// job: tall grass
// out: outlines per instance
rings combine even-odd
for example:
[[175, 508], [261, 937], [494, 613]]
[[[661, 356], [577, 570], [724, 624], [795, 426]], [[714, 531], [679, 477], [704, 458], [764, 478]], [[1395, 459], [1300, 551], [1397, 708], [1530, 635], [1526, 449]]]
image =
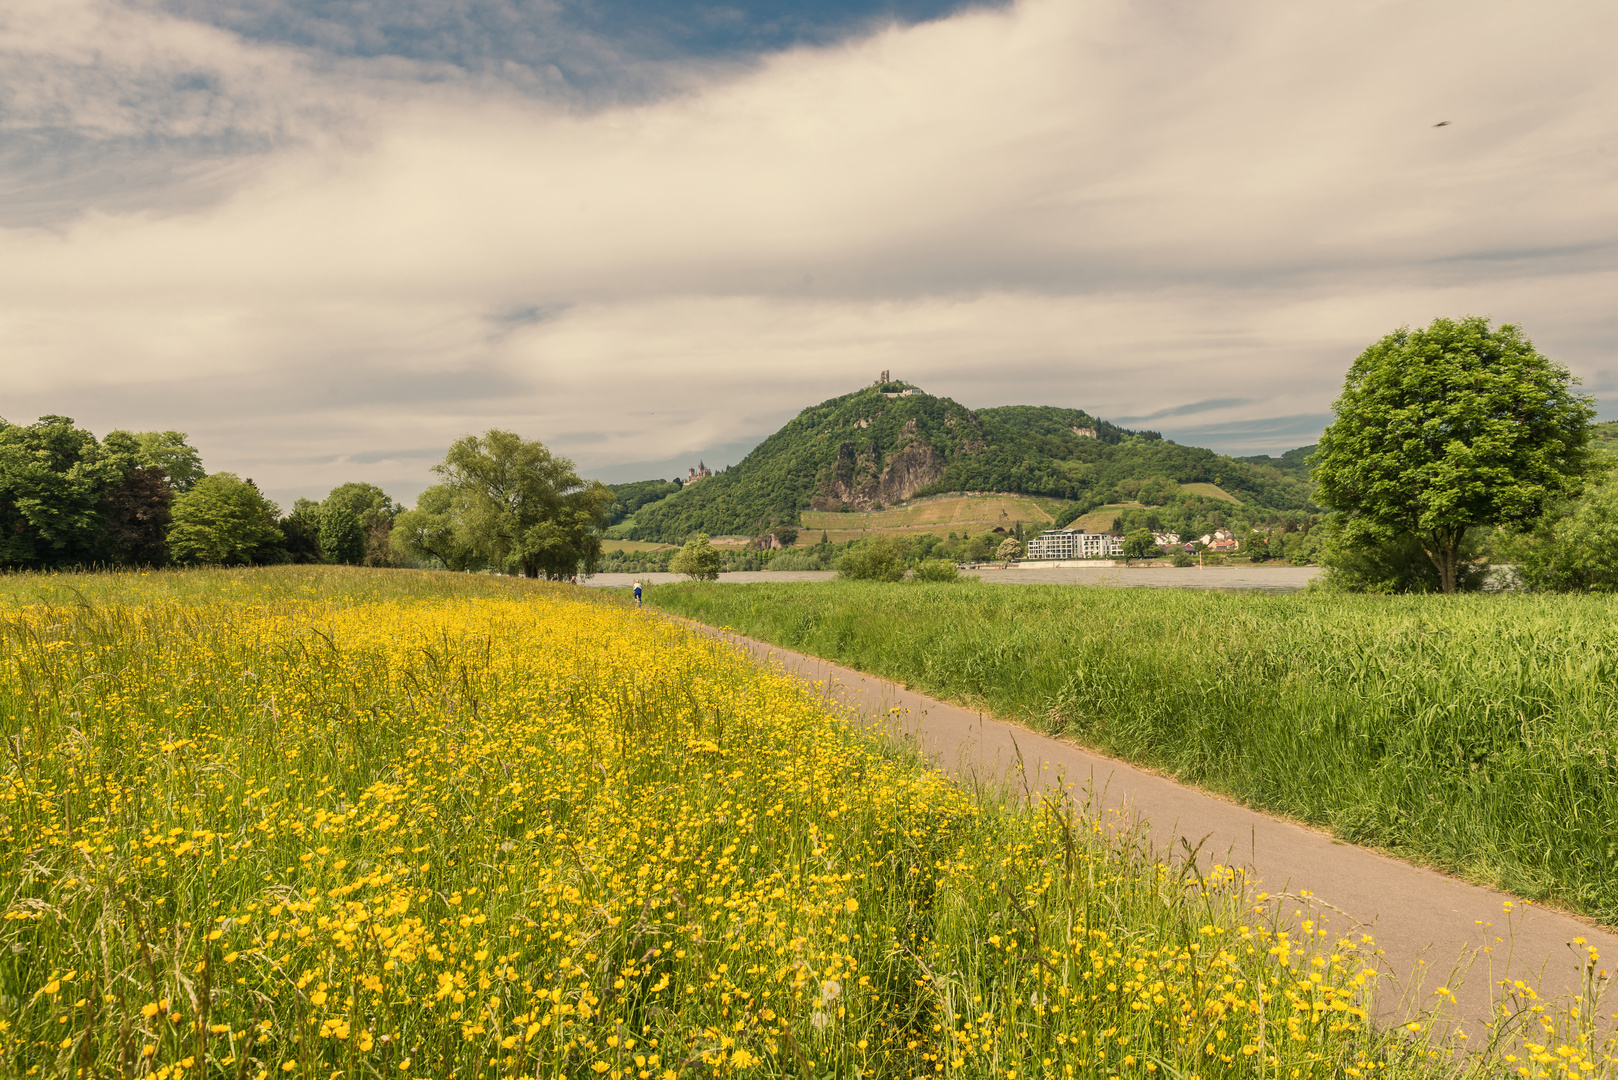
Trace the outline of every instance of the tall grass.
[[[0, 610], [0, 909], [0, 1071], [7, 1075], [199, 1077], [676, 1077], [1401, 1076], [1421, 1071], [1431, 1049], [1367, 1027], [1371, 948], [1306, 922], [1285, 926], [1255, 907], [1238, 872], [1167, 863], [1101, 822], [966, 791], [823, 709], [798, 685], [663, 620], [587, 590], [444, 574], [283, 568], [143, 576], [7, 578]], [[1571, 1043], [1534, 1073], [1576, 1075], [1596, 1055]]]
[[1594, 597], [1490, 596], [1455, 597], [1281, 596], [1074, 587], [838, 584], [829, 585], [663, 586], [650, 591], [651, 604], [994, 711], [1236, 797], [1247, 804], [1322, 825], [1350, 841], [1382, 846], [1534, 898], [1549, 899], [1618, 924], [1618, 600]]

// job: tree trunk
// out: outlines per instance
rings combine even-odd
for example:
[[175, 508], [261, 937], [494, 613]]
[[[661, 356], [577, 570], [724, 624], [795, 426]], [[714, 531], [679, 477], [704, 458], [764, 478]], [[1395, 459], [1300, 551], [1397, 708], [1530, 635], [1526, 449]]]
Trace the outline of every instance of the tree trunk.
[[1457, 589], [1458, 565], [1458, 552], [1465, 530], [1442, 530], [1420, 537], [1422, 546], [1438, 571], [1442, 592], [1447, 595], [1454, 594]]

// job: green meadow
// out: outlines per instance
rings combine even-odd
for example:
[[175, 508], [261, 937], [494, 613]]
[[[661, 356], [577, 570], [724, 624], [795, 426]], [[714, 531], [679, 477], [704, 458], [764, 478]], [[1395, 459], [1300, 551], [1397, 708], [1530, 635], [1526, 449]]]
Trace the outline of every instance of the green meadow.
[[837, 584], [820, 585], [674, 585], [652, 589], [648, 602], [664, 610], [846, 664], [1169, 773], [1261, 809], [1325, 827], [1345, 840], [1379, 847], [1517, 893], [1618, 922], [1618, 600], [1581, 596], [1421, 596], [1265, 595], [1059, 586]]

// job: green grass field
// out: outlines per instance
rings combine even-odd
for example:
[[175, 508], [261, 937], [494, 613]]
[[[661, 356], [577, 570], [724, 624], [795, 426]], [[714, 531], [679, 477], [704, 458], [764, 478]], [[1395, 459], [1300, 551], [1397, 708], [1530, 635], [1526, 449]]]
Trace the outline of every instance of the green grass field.
[[874, 536], [890, 535], [897, 536], [955, 532], [978, 533], [1000, 526], [1009, 528], [1017, 521], [1036, 528], [1044, 527], [1055, 519], [1049, 507], [1055, 501], [1016, 495], [944, 495], [923, 499], [895, 508], [866, 512], [836, 513], [805, 511], [801, 514], [802, 528], [799, 543], [816, 541], [821, 530], [827, 532], [830, 540], [838, 542]]
[[832, 584], [824, 585], [662, 586], [649, 593], [655, 607], [827, 658], [1068, 737], [1269, 810], [1328, 828], [1345, 839], [1382, 847], [1529, 896], [1618, 921], [1618, 598], [1504, 595], [1456, 597], [1280, 596], [1073, 587]]
[[1188, 483], [1180, 485], [1180, 489], [1185, 492], [1223, 500], [1235, 504], [1240, 504], [1241, 500], [1223, 489], [1217, 485], [1210, 483]]

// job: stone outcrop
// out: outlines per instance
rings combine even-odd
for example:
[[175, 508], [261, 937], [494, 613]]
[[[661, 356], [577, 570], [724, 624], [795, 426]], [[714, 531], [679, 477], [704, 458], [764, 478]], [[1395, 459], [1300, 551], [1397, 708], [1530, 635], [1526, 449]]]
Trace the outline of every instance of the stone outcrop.
[[914, 423], [906, 426], [905, 434], [909, 436], [902, 447], [888, 456], [878, 472], [877, 450], [870, 444], [859, 446], [847, 441], [840, 445], [836, 462], [823, 482], [811, 506], [818, 510], [870, 510], [878, 504], [887, 505], [909, 499], [918, 491], [936, 482], [944, 475], [945, 462], [928, 442], [914, 437]]

